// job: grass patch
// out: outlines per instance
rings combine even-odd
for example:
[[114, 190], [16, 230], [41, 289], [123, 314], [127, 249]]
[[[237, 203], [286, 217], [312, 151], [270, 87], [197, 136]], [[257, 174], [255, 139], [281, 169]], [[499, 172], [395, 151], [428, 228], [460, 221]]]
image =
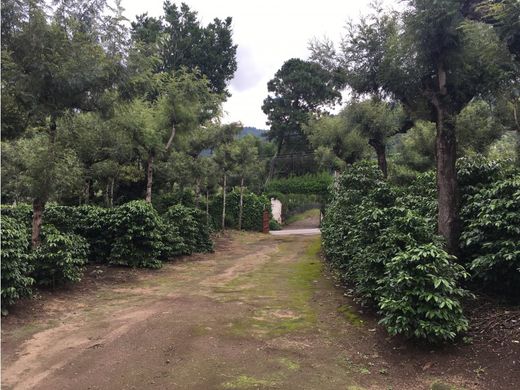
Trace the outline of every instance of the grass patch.
[[258, 388], [273, 387], [277, 385], [277, 382], [273, 380], [260, 379], [245, 375], [241, 375], [235, 379], [234, 379], [223, 384], [222, 387], [225, 389], [241, 389]]
[[301, 367], [300, 366], [298, 363], [291, 360], [287, 358], [281, 358], [277, 360], [279, 363], [287, 369], [293, 371], [297, 370]]
[[23, 340], [29, 338], [35, 334], [49, 329], [58, 326], [59, 322], [58, 320], [50, 320], [45, 322], [32, 322], [28, 324], [18, 327], [13, 331], [11, 332], [10, 336], [15, 340]]
[[286, 225], [303, 220], [307, 219], [308, 218], [318, 217], [319, 219], [320, 214], [320, 210], [316, 208], [314, 209], [310, 209], [305, 211], [305, 212], [293, 215], [287, 218], [287, 219], [284, 224]]
[[338, 362], [340, 366], [344, 367], [347, 371], [348, 372], [352, 373], [356, 373], [364, 375], [370, 375], [371, 373], [370, 369], [363, 365], [364, 364], [354, 363], [348, 356], [340, 355], [338, 358]]
[[[320, 240], [318, 237], [311, 239], [301, 240], [301, 246], [295, 248], [294, 243], [280, 242], [278, 251], [272, 254], [267, 262], [261, 267], [245, 275], [243, 274], [228, 282], [226, 297], [235, 298], [233, 291], [241, 291], [237, 297], [256, 307], [250, 317], [238, 319], [233, 324], [231, 328], [233, 333], [240, 336], [276, 336], [307, 329], [315, 325], [316, 321], [316, 314], [311, 305], [311, 301], [315, 288], [315, 282], [321, 275], [322, 264], [318, 257], [320, 246]], [[269, 306], [264, 305], [268, 297]]]
[[362, 326], [364, 322], [363, 321], [351, 306], [347, 305], [343, 305], [338, 308], [338, 312], [341, 313], [344, 318], [350, 323], [356, 326]]

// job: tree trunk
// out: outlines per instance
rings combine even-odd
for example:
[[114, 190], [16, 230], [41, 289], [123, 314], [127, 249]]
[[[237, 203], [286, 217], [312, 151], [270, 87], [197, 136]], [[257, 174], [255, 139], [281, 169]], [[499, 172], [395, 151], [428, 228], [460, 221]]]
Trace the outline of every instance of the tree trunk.
[[378, 165], [383, 174], [383, 177], [386, 179], [388, 175], [387, 161], [386, 156], [386, 145], [382, 142], [378, 140], [374, 139], [369, 139], [369, 143], [374, 149], [376, 153], [378, 162]]
[[209, 190], [206, 190], [206, 223], [209, 227]]
[[438, 209], [438, 233], [445, 238], [447, 249], [450, 254], [457, 254], [458, 250], [458, 243], [460, 232], [458, 213], [458, 190], [456, 168], [456, 139], [454, 126], [443, 121], [437, 123], [436, 153], [437, 173]]
[[173, 123], [169, 139], [168, 140], [166, 145], [165, 146], [166, 151], [168, 151], [170, 148], [174, 139], [176, 133], [176, 129], [174, 124]]
[[519, 167], [520, 165], [520, 123], [518, 113], [516, 106], [516, 102], [513, 102], [513, 113], [514, 119], [516, 126], [517, 133], [516, 152], [516, 163]]
[[200, 200], [200, 179], [198, 179], [196, 180], [195, 189], [195, 207], [198, 208], [199, 208]]
[[240, 195], [239, 208], [239, 213], [238, 226], [238, 230], [240, 230], [242, 229], [242, 225], [243, 207], [243, 201], [244, 183], [244, 179], [242, 176], [241, 181]]
[[50, 119], [50, 123], [49, 127], [50, 131], [50, 143], [53, 144], [54, 144], [56, 140], [57, 130], [57, 119], [56, 115], [52, 114]]
[[112, 208], [113, 206], [114, 193], [115, 179], [113, 178], [111, 178], [110, 192], [109, 203], [109, 207]]
[[227, 176], [228, 175], [224, 174], [223, 183], [223, 201], [222, 214], [222, 218], [221, 222], [222, 230], [225, 230], [225, 226], [226, 206], [226, 192]]
[[277, 149], [274, 155], [271, 159], [270, 164], [268, 176], [265, 183], [264, 188], [267, 184], [272, 178], [274, 174], [275, 164], [276, 159], [279, 154], [280, 154], [282, 146], [283, 146], [283, 140], [280, 142], [279, 143]]
[[85, 182], [84, 197], [85, 201], [84, 202], [85, 204], [89, 204], [90, 194], [90, 179], [86, 179]]
[[147, 161], [147, 181], [146, 192], [146, 196], [145, 198], [146, 202], [151, 203], [152, 199], [152, 195], [153, 173], [153, 167], [154, 157], [153, 153], [150, 153], [150, 154]]
[[[31, 241], [32, 249], [35, 250], [40, 246], [41, 242], [41, 228], [46, 201], [48, 198], [48, 191], [46, 188], [45, 194], [41, 194], [33, 200], [32, 230], [31, 235]], [[56, 141], [57, 131], [57, 116], [53, 113], [50, 118], [49, 132], [49, 136], [50, 146], [52, 153], [52, 161], [47, 162], [50, 164], [56, 164], [55, 154], [54, 147]], [[50, 182], [49, 185], [53, 185]]]
[[439, 98], [436, 94], [432, 100], [436, 113], [436, 154], [437, 176], [438, 219], [437, 224], [438, 233], [446, 240], [446, 248], [449, 253], [455, 255], [458, 253], [458, 247], [460, 232], [460, 228], [458, 212], [458, 189], [456, 167], [456, 139], [455, 124], [444, 104], [443, 97], [447, 94], [446, 87], [446, 72], [440, 62], [438, 66], [437, 76], [439, 84]]
[[33, 201], [33, 208], [32, 231], [32, 249], [35, 250], [40, 246], [41, 242], [41, 231], [42, 219], [45, 206], [45, 201], [40, 198], [35, 198]]

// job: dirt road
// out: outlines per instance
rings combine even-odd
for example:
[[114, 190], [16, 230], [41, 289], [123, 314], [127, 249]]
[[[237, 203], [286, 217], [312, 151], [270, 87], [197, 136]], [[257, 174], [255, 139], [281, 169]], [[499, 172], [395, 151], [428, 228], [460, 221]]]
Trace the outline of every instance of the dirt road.
[[497, 385], [484, 369], [477, 373], [479, 363], [457, 350], [432, 352], [388, 339], [372, 315], [359, 314], [352, 302], [327, 274], [319, 257], [319, 237], [305, 236], [284, 237], [236, 232], [219, 240], [216, 253], [194, 256], [169, 264], [157, 271], [99, 268], [91, 268], [83, 282], [67, 291], [47, 293], [39, 300], [20, 307], [3, 321], [2, 338], [2, 389], [205, 389], [416, 389], [485, 388], [489, 385]]

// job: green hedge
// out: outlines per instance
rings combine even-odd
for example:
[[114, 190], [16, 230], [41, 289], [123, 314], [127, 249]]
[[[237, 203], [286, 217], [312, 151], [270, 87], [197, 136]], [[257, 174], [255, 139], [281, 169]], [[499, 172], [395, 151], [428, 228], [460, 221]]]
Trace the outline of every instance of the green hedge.
[[162, 265], [160, 258], [163, 253], [162, 220], [157, 212], [150, 203], [140, 200], [136, 200], [122, 205], [115, 208], [110, 216], [110, 234], [113, 238], [109, 261], [110, 264], [122, 265], [136, 267], [160, 268]]
[[461, 246], [463, 259], [473, 278], [480, 285], [493, 291], [520, 298], [520, 173], [510, 178], [499, 180], [474, 192], [474, 194], [467, 196], [461, 214], [464, 226], [461, 237]]
[[77, 282], [81, 280], [83, 273], [85, 264], [87, 263], [88, 245], [87, 241], [81, 236], [69, 233], [62, 233], [52, 225], [44, 225], [42, 228], [42, 243], [34, 253], [34, 270], [33, 275], [38, 285], [48, 286], [52, 286], [69, 282]]
[[385, 264], [385, 277], [381, 280], [380, 297], [378, 306], [383, 317], [380, 322], [385, 326], [391, 335], [402, 334], [406, 336], [435, 342], [439, 340], [451, 340], [468, 329], [468, 322], [464, 317], [460, 299], [466, 296], [467, 292], [461, 288], [458, 282], [468, 276], [463, 267], [455, 262], [456, 258], [449, 255], [435, 243], [409, 246]]
[[[212, 250], [212, 243], [209, 230], [206, 224], [205, 214], [200, 210], [179, 205], [172, 207], [160, 217], [152, 206], [143, 201], [135, 201], [110, 209], [97, 206], [51, 206], [46, 209], [44, 215], [44, 222], [54, 225], [61, 231], [77, 234], [86, 238], [90, 246], [89, 261], [143, 267], [160, 267], [160, 260], [166, 260], [176, 256], [198, 252], [206, 252]], [[135, 259], [125, 259], [124, 243], [126, 239], [131, 247], [143, 245], [138, 251]], [[141, 220], [145, 221], [143, 226]], [[143, 232], [145, 226], [147, 230]]]
[[274, 179], [269, 181], [266, 186], [265, 190], [267, 193], [278, 192], [285, 194], [317, 194], [326, 196], [329, 192], [329, 188], [333, 181], [333, 179], [331, 175], [327, 173], [322, 173], [318, 174], [309, 174], [301, 176], [295, 176], [283, 179]]
[[84, 205], [75, 207], [69, 206], [59, 206], [53, 205], [46, 208], [43, 218], [44, 224], [51, 224], [57, 227], [61, 232], [72, 233], [85, 237], [89, 244], [88, 260], [92, 262], [107, 262], [111, 252], [111, 248], [113, 239], [111, 225], [113, 220], [111, 216], [115, 209], [110, 209], [92, 205]]
[[27, 297], [32, 295], [32, 285], [36, 282], [31, 275], [33, 268], [33, 263], [30, 251], [30, 243], [27, 226], [10, 216], [2, 215], [0, 234], [2, 246], [1, 267], [1, 288], [2, 310], [5, 313], [5, 306], [12, 305], [18, 298]]
[[[243, 200], [242, 230], [258, 231], [262, 231], [263, 217], [264, 210], [271, 212], [271, 206], [270, 199], [263, 195], [258, 195], [245, 190]], [[240, 193], [238, 189], [235, 189], [226, 195], [226, 228], [238, 228]], [[210, 205], [210, 212], [214, 228], [221, 229], [222, 201], [222, 194], [214, 197]]]
[[31, 205], [3, 206], [1, 235], [2, 243], [2, 307], [13, 304], [18, 298], [32, 296], [32, 285], [51, 286], [81, 280], [87, 260], [126, 266], [160, 268], [163, 261], [176, 256], [198, 252], [207, 252], [213, 250], [209, 227], [206, 222], [206, 215], [200, 210], [179, 205], [173, 206], [161, 217], [150, 203], [142, 201], [133, 201], [115, 208], [109, 209], [87, 205], [77, 207], [49, 205], [44, 211], [42, 231], [42, 243], [34, 253], [30, 248], [32, 210]]
[[[459, 280], [465, 275], [452, 258], [443, 249], [439, 238], [434, 235], [435, 226], [431, 218], [406, 206], [418, 199], [403, 199], [402, 190], [396, 189], [384, 179], [376, 165], [370, 162], [363, 162], [352, 165], [338, 180], [338, 186], [326, 211], [322, 226], [322, 246], [328, 260], [342, 278], [354, 287], [362, 299], [377, 306], [382, 317], [381, 322], [391, 334], [401, 334], [431, 341], [451, 340], [459, 333], [467, 330], [467, 322], [462, 313], [459, 298], [467, 293], [459, 287]], [[426, 191], [412, 196], [428, 196]], [[429, 261], [432, 266], [425, 266]]]
[[163, 216], [164, 222], [169, 228], [176, 229], [182, 240], [182, 247], [179, 253], [184, 254], [208, 252], [213, 251], [213, 243], [210, 236], [210, 229], [206, 222], [206, 214], [200, 210], [179, 205], [176, 205], [169, 208]]
[[1, 205], [1, 213], [2, 217], [9, 217], [14, 219], [20, 224], [24, 225], [28, 227], [32, 224], [32, 206], [28, 204], [19, 204], [15, 206], [7, 205]]

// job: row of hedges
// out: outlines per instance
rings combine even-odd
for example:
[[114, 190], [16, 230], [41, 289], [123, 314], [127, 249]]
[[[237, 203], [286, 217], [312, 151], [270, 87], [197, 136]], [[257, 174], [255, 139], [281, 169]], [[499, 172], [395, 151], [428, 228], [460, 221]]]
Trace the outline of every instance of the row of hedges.
[[[355, 164], [340, 177], [337, 188], [327, 208], [322, 226], [323, 249], [328, 260], [342, 278], [354, 287], [363, 300], [376, 306], [389, 333], [433, 341], [451, 340], [469, 328], [462, 311], [462, 298], [470, 294], [465, 288], [472, 286], [471, 281], [493, 288], [506, 286], [507, 294], [518, 294], [520, 267], [520, 242], [519, 238], [520, 198], [519, 173], [486, 162], [460, 161], [459, 173], [463, 203], [462, 210], [462, 256], [458, 259], [444, 252], [442, 239], [435, 234], [436, 202], [435, 174], [427, 173], [419, 177], [408, 187], [396, 187], [384, 180], [375, 164], [364, 162]], [[494, 167], [496, 176], [484, 172]]]
[[[246, 191], [243, 195], [243, 203], [242, 226], [242, 230], [258, 231], [262, 231], [263, 212], [266, 210], [271, 211], [270, 199], [263, 195], [259, 195]], [[240, 193], [239, 189], [234, 189], [226, 194], [226, 227], [231, 228], [238, 228], [239, 213], [240, 207]], [[209, 206], [212, 223], [215, 229], [220, 229], [221, 227], [222, 203], [223, 205], [222, 195], [216, 195], [213, 199]]]
[[30, 209], [26, 205], [2, 208], [2, 304], [11, 304], [17, 299], [31, 294], [31, 285], [52, 285], [80, 280], [85, 266], [88, 261], [136, 267], [160, 268], [163, 261], [179, 255], [211, 251], [213, 247], [208, 226], [205, 221], [205, 215], [202, 211], [178, 205], [171, 207], [161, 217], [151, 204], [141, 201], [134, 201], [112, 209], [106, 209], [95, 206], [49, 206], [44, 213], [44, 224], [42, 228], [42, 245], [35, 251], [30, 251]]
[[318, 174], [309, 174], [301, 176], [295, 176], [283, 179], [274, 179], [269, 181], [266, 186], [265, 190], [267, 193], [278, 192], [284, 194], [314, 194], [326, 196], [329, 192], [329, 187], [332, 183], [333, 179], [331, 175], [325, 172]]

